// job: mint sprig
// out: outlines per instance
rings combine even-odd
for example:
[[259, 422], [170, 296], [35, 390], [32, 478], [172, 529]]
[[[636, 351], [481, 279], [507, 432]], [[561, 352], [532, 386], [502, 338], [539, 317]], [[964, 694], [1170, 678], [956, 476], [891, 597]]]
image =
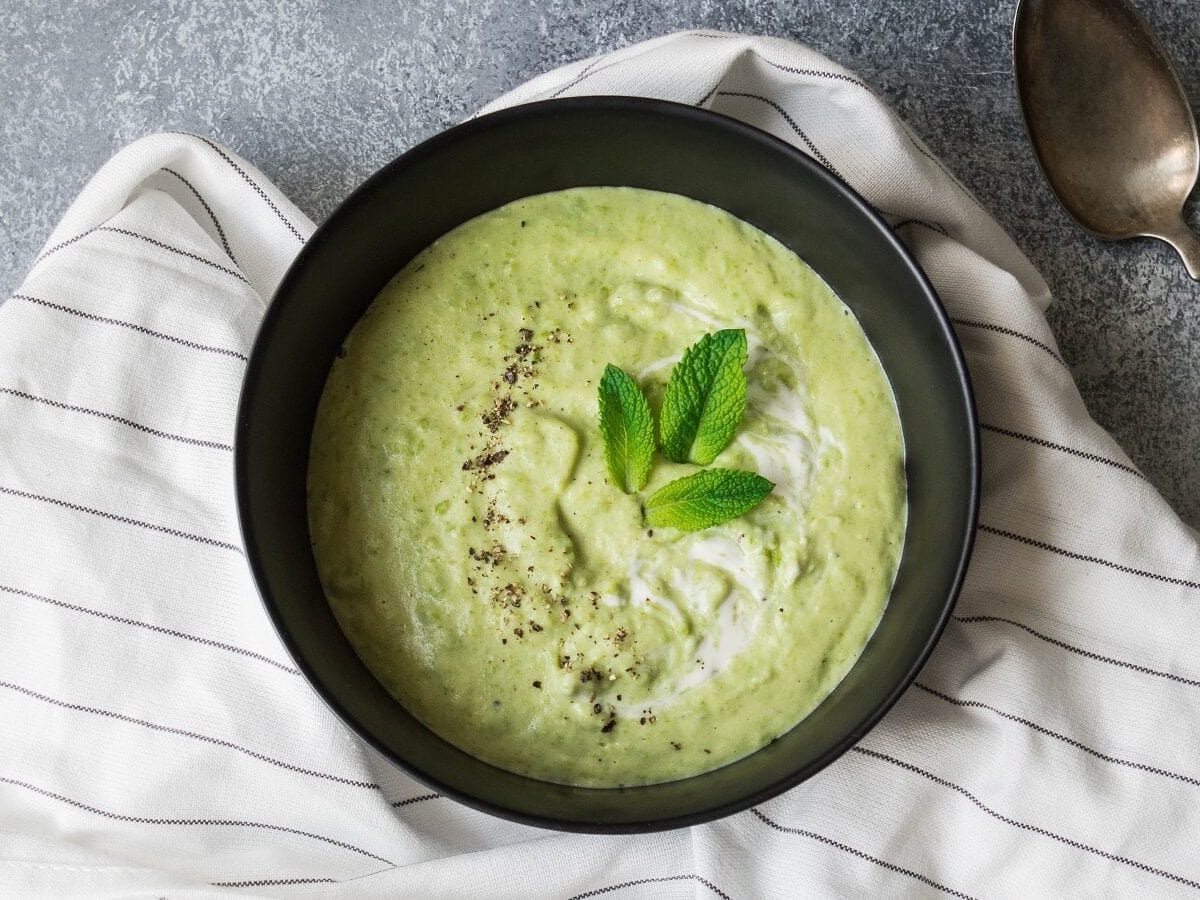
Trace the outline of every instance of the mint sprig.
[[[744, 368], [748, 358], [746, 335], [741, 328], [707, 334], [685, 352], [670, 376], [662, 408], [658, 432], [664, 456], [674, 461], [708, 465], [730, 442], [745, 412], [747, 385]], [[695, 531], [736, 518], [757, 506], [773, 489], [774, 483], [752, 472], [719, 468], [697, 472], [668, 483], [646, 500], [643, 510], [646, 526]], [[647, 482], [655, 446], [653, 413], [637, 382], [621, 369], [609, 363], [599, 383], [599, 417], [607, 467], [613, 483], [629, 494], [640, 491]]]
[[744, 329], [729, 329], [707, 334], [685, 352], [670, 376], [661, 411], [660, 437], [663, 454], [672, 461], [709, 465], [730, 442], [745, 411], [747, 384], [743, 367], [748, 359], [746, 335]]
[[603, 438], [607, 467], [614, 484], [629, 494], [641, 490], [647, 482], [655, 446], [653, 416], [647, 399], [635, 381], [621, 369], [609, 363], [599, 383], [599, 412], [600, 430]]
[[773, 490], [773, 483], [755, 473], [741, 470], [716, 468], [697, 472], [670, 482], [652, 495], [645, 503], [645, 521], [649, 527], [670, 527], [685, 531], [696, 531], [737, 518], [758, 505]]

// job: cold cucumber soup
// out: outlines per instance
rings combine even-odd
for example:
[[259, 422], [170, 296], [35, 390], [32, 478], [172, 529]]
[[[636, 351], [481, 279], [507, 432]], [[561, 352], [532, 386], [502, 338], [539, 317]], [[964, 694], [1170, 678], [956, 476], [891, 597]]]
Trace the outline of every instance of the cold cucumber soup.
[[[884, 611], [894, 577], [907, 519], [901, 430], [890, 385], [857, 320], [813, 271], [780, 243], [722, 210], [679, 196], [634, 188], [578, 188], [525, 198], [466, 222], [423, 251], [386, 286], [350, 334], [332, 367], [317, 413], [309, 470], [309, 525], [320, 576], [335, 616], [361, 658], [396, 700], [445, 740], [499, 767], [554, 782], [600, 787], [661, 782], [700, 773], [745, 756], [795, 726], [833, 689], [856, 660]], [[753, 471], [775, 483], [769, 495], [744, 516], [694, 532], [645, 525], [643, 504], [658, 488], [701, 467], [655, 457], [646, 488], [630, 494], [611, 484], [597, 421], [597, 388], [607, 363], [622, 368], [643, 388], [654, 411], [683, 349], [719, 329], [745, 329], [747, 348], [745, 418], [712, 466]]]

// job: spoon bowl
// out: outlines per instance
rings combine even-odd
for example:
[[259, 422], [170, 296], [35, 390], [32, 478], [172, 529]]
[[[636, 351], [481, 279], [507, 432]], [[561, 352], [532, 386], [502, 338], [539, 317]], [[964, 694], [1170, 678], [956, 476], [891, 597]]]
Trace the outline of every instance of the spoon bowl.
[[1180, 254], [1191, 277], [1200, 281], [1200, 240], [1185, 224], [1181, 212], [1200, 172], [1200, 152], [1195, 121], [1181, 85], [1166, 54], [1146, 22], [1125, 0], [1020, 0], [1014, 21], [1013, 51], [1016, 86], [1027, 129], [1043, 173], [1063, 207], [1083, 227], [1100, 238], [1115, 240], [1144, 236], [1164, 240]]

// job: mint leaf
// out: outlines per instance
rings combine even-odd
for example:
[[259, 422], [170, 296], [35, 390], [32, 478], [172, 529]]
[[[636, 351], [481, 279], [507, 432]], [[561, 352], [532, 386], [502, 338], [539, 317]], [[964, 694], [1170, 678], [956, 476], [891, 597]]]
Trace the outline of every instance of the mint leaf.
[[745, 331], [737, 328], [708, 334], [687, 350], [672, 371], [661, 410], [660, 437], [664, 455], [671, 461], [709, 465], [730, 441], [744, 413], [746, 404], [746, 376], [743, 369], [748, 357]]
[[761, 476], [748, 471], [717, 468], [700, 471], [668, 483], [652, 495], [646, 502], [644, 511], [646, 525], [652, 527], [670, 527], [685, 531], [695, 531], [739, 517], [760, 503], [773, 490], [774, 484]]
[[608, 471], [614, 483], [628, 494], [637, 491], [646, 485], [654, 449], [653, 417], [648, 401], [635, 381], [621, 369], [609, 364], [606, 368], [599, 384], [599, 417]]

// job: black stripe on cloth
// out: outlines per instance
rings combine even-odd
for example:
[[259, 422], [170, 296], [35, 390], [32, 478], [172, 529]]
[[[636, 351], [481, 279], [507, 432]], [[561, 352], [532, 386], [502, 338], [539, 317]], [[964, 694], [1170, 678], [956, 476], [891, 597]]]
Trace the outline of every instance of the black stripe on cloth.
[[266, 656], [250, 650], [207, 638], [101, 611], [96, 609], [69, 603], [32, 592], [0, 584], [0, 591], [117, 623], [145, 629], [161, 634], [186, 640], [245, 656], [270, 665], [292, 675], [300, 675], [299, 671]]
[[11, 299], [27, 302], [92, 321], [126, 328], [196, 350], [218, 354], [246, 361], [248, 357], [238, 351], [207, 345], [153, 330], [133, 322], [105, 317], [24, 294], [13, 294]]
[[431, 793], [402, 800], [392, 801], [390, 805], [395, 808], [403, 807], [441, 798], [441, 794]]
[[1172, 673], [1155, 669], [1096, 653], [1065, 642], [1036, 630], [1025, 624], [1003, 617], [987, 615], [955, 616], [955, 621], [964, 624], [973, 624], [996, 623], [1005, 624], [1019, 629], [1038, 639], [1067, 651], [1095, 661], [1157, 677], [1194, 687], [1200, 687], [1200, 680], [1189, 678]]
[[193, 260], [223, 273], [227, 274], [248, 285], [249, 281], [239, 272], [186, 250], [178, 248], [156, 239], [127, 229], [110, 226], [99, 226], [93, 231], [100, 231], [122, 235], [140, 240], [159, 248]]
[[1010, 532], [981, 523], [978, 527], [980, 531], [1002, 537], [1069, 558], [1102, 566], [1124, 573], [1184, 587], [1200, 589], [1200, 582], [1138, 569], [1100, 558], [1064, 549], [1043, 541]]
[[[780, 64], [764, 57], [755, 50], [755, 55], [764, 62], [777, 69], [794, 74], [843, 81], [852, 84], [870, 92], [870, 88], [862, 81], [845, 74], [822, 70], [796, 68]], [[690, 36], [715, 39], [728, 39], [742, 36], [738, 35], [692, 32]]]
[[0, 680], [0, 687], [64, 709], [109, 718], [161, 732], [189, 738], [239, 752], [257, 760], [297, 773], [322, 779], [352, 787], [380, 790], [380, 785], [301, 767], [269, 756], [226, 740], [175, 727], [163, 725], [109, 710], [77, 704], [54, 698], [20, 685]]
[[938, 224], [919, 219], [907, 218], [892, 226], [892, 229], [897, 231], [909, 225], [918, 225], [935, 232], [944, 237], [949, 237], [948, 231], [942, 226]]
[[327, 883], [338, 883], [334, 878], [290, 878], [286, 879], [271, 879], [240, 881], [209, 882], [213, 886], [236, 888], [245, 887], [280, 886], [301, 885]]
[[853, 85], [873, 94], [868, 85], [860, 80], [848, 75], [824, 70], [791, 67], [773, 61], [762, 56], [756, 52], [755, 55], [769, 65], [779, 70], [798, 75], [840, 81]]
[[823, 843], [862, 859], [866, 860], [890, 871], [907, 876], [947, 894], [965, 900], [974, 900], [971, 896], [943, 885], [921, 874], [875, 857], [855, 848], [809, 830], [782, 825], [772, 820], [755, 807], [749, 810], [761, 821], [772, 828], [783, 833], [806, 837]]
[[844, 181], [846, 180], [832, 163], [819, 149], [783, 107], [771, 99], [757, 94], [741, 92], [725, 91], [718, 91], [716, 96], [724, 96], [757, 100], [772, 107], [787, 123], [791, 128], [802, 140], [808, 148], [813, 157], [831, 172]]
[[93, 232], [98, 226], [94, 227], [61, 242], [47, 249], [36, 258], [33, 265], [37, 265], [46, 258], [62, 249], [75, 243]]
[[605, 57], [601, 56], [591, 62], [571, 81], [557, 90], [551, 95], [550, 99], [556, 98], [560, 96], [566, 91], [582, 82], [594, 74], [624, 62], [624, 58], [612, 61], [607, 65], [597, 68], [597, 66]]
[[850, 749], [864, 756], [886, 762], [922, 777], [941, 786], [957, 792], [990, 817], [1016, 828], [1043, 836], [1078, 850], [1091, 854], [1200, 890], [1200, 882], [1150, 865], [1146, 863], [1103, 850], [1034, 825], [1017, 820], [998, 812], [985, 804], [969, 791], [964, 788], [912, 764], [880, 752], [859, 746]]
[[349, 843], [326, 836], [290, 827], [247, 820], [200, 818], [168, 818], [135, 816], [104, 810], [15, 778], [0, 775], [0, 783], [12, 785], [106, 818], [137, 824], [172, 826], [232, 827], [250, 828], [297, 835], [348, 850], [391, 866], [396, 865], [388, 859]]
[[206, 211], [216, 230], [227, 255], [234, 264], [238, 264], [227, 239], [225, 232], [220, 222], [209, 204], [189, 180], [174, 169], [164, 167], [162, 171], [174, 177], [184, 184]]
[[721, 85], [721, 80], [717, 80], [719, 81], [698, 101], [694, 105], [697, 107], [704, 107], [707, 102], [717, 93]]
[[1148, 765], [1112, 756], [1085, 745], [1074, 739], [1019, 716], [1004, 711], [979, 701], [958, 699], [918, 682], [914, 682], [914, 687], [953, 705], [960, 707], [986, 710], [1005, 719], [1025, 726], [1033, 730], [1071, 746], [1104, 761], [1176, 780], [1196, 786], [1200, 786], [1200, 779]]
[[705, 886], [717, 896], [723, 900], [730, 900], [730, 896], [707, 879], [695, 874], [681, 874], [672, 876], [656, 877], [650, 877], [628, 881], [599, 888], [575, 895], [568, 900], [580, 900], [613, 892], [624, 888], [647, 884], [683, 881], [694, 881]]
[[45, 503], [130, 525], [234, 552], [244, 556], [243, 548], [235, 544], [161, 525], [140, 520], [55, 498], [37, 494], [0, 485], [0, 493], [21, 498]]
[[233, 451], [232, 445], [211, 441], [192, 438], [162, 431], [110, 413], [85, 407], [64, 403], [11, 388], [0, 387], [0, 393], [34, 402], [41, 403], [58, 409], [90, 415], [121, 424], [145, 433], [158, 437], [196, 446], [227, 451]]
[[176, 131], [171, 133], [187, 136], [199, 140], [208, 146], [220, 156], [254, 191], [265, 202], [278, 218], [300, 243], [304, 244], [304, 238], [298, 229], [284, 216], [282, 212], [258, 183], [254, 181], [246, 171], [240, 166], [214, 142], [200, 135], [188, 132]]
[[1141, 472], [1130, 466], [1103, 456], [1079, 450], [1059, 444], [1034, 436], [984, 423], [980, 423], [981, 430], [1028, 442], [1040, 446], [1073, 455], [1077, 457], [1110, 466], [1130, 474], [1144, 481], [1150, 481]]
[[1006, 327], [990, 323], [956, 318], [951, 317], [951, 322], [956, 325], [981, 329], [1007, 335], [1024, 341], [1042, 350], [1048, 354], [1057, 362], [1067, 369], [1067, 365], [1057, 352], [1048, 345], [1038, 339]]
[[73, 244], [77, 241], [95, 232], [104, 232], [117, 234], [138, 239], [164, 250], [186, 257], [229, 275], [249, 285], [249, 282], [241, 273], [191, 252], [177, 248], [166, 243], [130, 230], [113, 226], [101, 225], [92, 228], [47, 250], [39, 257], [35, 263], [39, 263], [51, 255]]

